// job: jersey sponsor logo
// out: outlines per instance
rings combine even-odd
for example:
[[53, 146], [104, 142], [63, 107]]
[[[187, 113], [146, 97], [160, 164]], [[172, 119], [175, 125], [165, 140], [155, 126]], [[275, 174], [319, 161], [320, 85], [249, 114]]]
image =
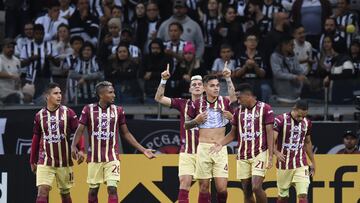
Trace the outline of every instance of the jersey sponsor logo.
[[65, 135], [63, 134], [57, 134], [53, 135], [47, 135], [43, 136], [43, 139], [48, 143], [60, 143], [62, 139], [65, 139]]
[[157, 151], [155, 152], [157, 153], [172, 154], [175, 154], [179, 152], [180, 148], [180, 138], [179, 131], [175, 130], [167, 129], [164, 130], [161, 130], [155, 131], [149, 134], [143, 139], [139, 143], [146, 147], [144, 148], [149, 148]]
[[248, 141], [252, 141], [254, 140], [261, 135], [261, 132], [253, 132], [255, 133], [249, 132], [244, 133], [240, 134], [240, 136], [243, 140]]
[[93, 132], [92, 135], [93, 136], [94, 136], [99, 140], [108, 140], [114, 136], [115, 136], [115, 133], [114, 132], [110, 132], [96, 131], [97, 132]]

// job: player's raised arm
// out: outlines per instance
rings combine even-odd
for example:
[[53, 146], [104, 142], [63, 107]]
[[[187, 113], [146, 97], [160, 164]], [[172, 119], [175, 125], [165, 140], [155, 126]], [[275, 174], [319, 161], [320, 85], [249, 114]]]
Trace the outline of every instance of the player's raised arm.
[[229, 98], [231, 103], [237, 101], [237, 98], [235, 92], [235, 88], [231, 79], [231, 71], [228, 67], [228, 62], [225, 62], [225, 68], [224, 66], [222, 74], [226, 81], [228, 90]]
[[152, 149], [147, 149], [145, 148], [139, 143], [138, 142], [132, 134], [128, 129], [127, 125], [126, 124], [122, 124], [120, 127], [120, 134], [124, 139], [125, 137], [126, 141], [139, 151], [143, 153], [147, 158], [151, 159], [156, 157], [156, 155], [154, 154]]
[[305, 151], [307, 155], [310, 159], [312, 164], [310, 167], [311, 171], [310, 172], [311, 176], [314, 176], [315, 174], [315, 163], [314, 154], [312, 150], [313, 148], [310, 134], [308, 134], [307, 136], [306, 134], [305, 141], [304, 145]]
[[169, 64], [167, 64], [167, 66], [166, 70], [161, 73], [161, 81], [158, 88], [154, 99], [158, 102], [166, 106], [170, 107], [171, 103], [171, 99], [168, 97], [164, 96], [164, 93], [167, 80], [170, 78]]

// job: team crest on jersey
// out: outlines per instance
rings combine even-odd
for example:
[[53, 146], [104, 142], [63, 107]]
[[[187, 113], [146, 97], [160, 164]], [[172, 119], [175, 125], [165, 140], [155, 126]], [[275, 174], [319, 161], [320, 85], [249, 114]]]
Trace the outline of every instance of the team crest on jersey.
[[146, 148], [149, 148], [157, 151], [155, 152], [159, 154], [161, 154], [159, 153], [166, 154], [176, 154], [179, 152], [180, 148], [180, 138], [179, 131], [175, 130], [167, 129], [163, 130], [161, 130], [155, 131], [149, 134], [143, 139], [139, 142]]

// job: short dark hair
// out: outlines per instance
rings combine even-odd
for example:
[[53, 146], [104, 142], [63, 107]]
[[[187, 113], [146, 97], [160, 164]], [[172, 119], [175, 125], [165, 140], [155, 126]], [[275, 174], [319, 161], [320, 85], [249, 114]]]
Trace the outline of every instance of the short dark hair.
[[328, 21], [326, 20], [330, 20], [334, 21], [336, 28], [338, 25], [336, 18], [332, 17], [327, 17], [329, 18], [326, 18], [324, 22]]
[[249, 0], [248, 4], [253, 4], [251, 5], [259, 6], [261, 8], [263, 5], [263, 0]]
[[231, 45], [227, 43], [223, 43], [222, 45], [221, 43], [220, 50], [221, 51], [223, 49], [228, 49], [232, 50], [232, 49]]
[[251, 84], [247, 83], [242, 83], [238, 85], [236, 89], [236, 92], [241, 92], [239, 93], [246, 92], [251, 92], [249, 93], [253, 94], [253, 86], [252, 88]]
[[76, 41], [82, 41], [80, 42], [84, 43], [84, 41], [82, 37], [80, 36], [73, 36], [72, 38], [71, 36], [70, 43], [71, 44], [72, 44]]
[[50, 1], [50, 2], [48, 6], [48, 10], [49, 9], [56, 7], [60, 7], [60, 2], [57, 0], [54, 0]]
[[96, 94], [98, 97], [100, 93], [104, 88], [112, 86], [111, 87], [114, 85], [110, 82], [108, 81], [103, 81], [98, 83], [97, 83], [95, 87]]
[[204, 76], [203, 81], [205, 83], [207, 83], [211, 80], [215, 80], [213, 79], [219, 80], [217, 76], [215, 74], [212, 74]]
[[34, 24], [34, 29], [32, 30], [37, 31], [42, 31], [44, 34], [44, 28], [42, 24]]
[[83, 43], [83, 45], [80, 50], [80, 58], [82, 58], [82, 54], [83, 50], [87, 47], [91, 47], [90, 48], [92, 51], [92, 58], [95, 54], [95, 50], [96, 52], [94, 45], [91, 43], [87, 41]]
[[301, 100], [303, 99], [299, 100], [295, 103], [295, 108], [298, 109], [306, 111], [308, 110], [308, 102], [305, 100]]
[[51, 90], [57, 87], [61, 89], [59, 84], [54, 82], [50, 82], [46, 87], [44, 91], [44, 94], [49, 94]]
[[182, 33], [183, 31], [183, 26], [178, 22], [173, 22], [169, 24], [168, 29], [170, 29], [170, 27], [174, 25], [178, 27], [181, 31]]

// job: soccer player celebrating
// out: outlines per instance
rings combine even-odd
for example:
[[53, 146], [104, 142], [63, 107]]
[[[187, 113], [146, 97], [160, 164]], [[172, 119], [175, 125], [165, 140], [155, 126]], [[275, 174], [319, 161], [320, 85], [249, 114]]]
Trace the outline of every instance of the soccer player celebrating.
[[211, 178], [214, 178], [217, 191], [217, 201], [220, 203], [226, 202], [227, 198], [228, 161], [227, 151], [226, 147], [220, 149], [221, 153], [210, 155], [209, 152], [210, 148], [214, 142], [222, 139], [225, 135], [225, 125], [232, 119], [232, 115], [230, 105], [230, 100], [225, 97], [219, 96], [220, 88], [220, 84], [216, 75], [206, 75], [203, 80], [206, 95], [197, 100], [193, 103], [191, 108], [188, 109], [188, 113], [184, 127], [187, 129], [191, 129], [195, 127], [199, 127], [199, 143], [197, 149], [195, 177], [199, 180], [200, 188], [200, 192], [198, 202], [201, 203], [206, 203], [210, 202], [209, 186]]
[[92, 104], [86, 105], [83, 109], [71, 148], [73, 158], [76, 159], [78, 154], [77, 148], [75, 146], [78, 142], [86, 126], [87, 127], [89, 142], [89, 150], [87, 155], [88, 169], [88, 174], [87, 181], [89, 185], [88, 203], [98, 203], [97, 195], [101, 183], [107, 183], [108, 199], [108, 203], [118, 203], [117, 188], [117, 184], [120, 179], [120, 163], [118, 159], [119, 149], [119, 138], [118, 133], [128, 141], [133, 146], [147, 157], [151, 159], [155, 157], [151, 149], [146, 149], [138, 143], [134, 137], [129, 131], [126, 124], [124, 111], [122, 107], [114, 105], [115, 94], [112, 83], [106, 81], [98, 83], [95, 88], [99, 101], [97, 104]]
[[[309, 175], [313, 176], [315, 172], [315, 162], [312, 150], [312, 143], [310, 138], [312, 125], [310, 120], [306, 118], [308, 111], [308, 103], [303, 100], [296, 101], [296, 103], [291, 112], [279, 115], [275, 118], [274, 129], [275, 148], [274, 152], [277, 158], [277, 184], [279, 197], [277, 203], [288, 203], [289, 193], [289, 189], [291, 185], [295, 185], [296, 192], [300, 203], [307, 203], [307, 196], [310, 180]], [[309, 171], [309, 167], [307, 161], [306, 155], [308, 155], [312, 164], [310, 167], [310, 174]]]
[[244, 83], [239, 86], [237, 91], [236, 91], [240, 105], [235, 111], [231, 130], [226, 137], [221, 140], [217, 141], [215, 145], [211, 148], [211, 153], [219, 152], [223, 147], [232, 141], [237, 137], [239, 146], [237, 158], [237, 178], [241, 180], [244, 196], [244, 203], [250, 203], [255, 202], [253, 194], [255, 192], [256, 202], [259, 203], [263, 203], [267, 202], [266, 194], [262, 188], [262, 185], [266, 171], [272, 167], [273, 141], [273, 128], [274, 116], [271, 106], [263, 102], [257, 101], [253, 93], [252, 87], [248, 83]]
[[[70, 137], [75, 131], [78, 125], [78, 120], [76, 115], [72, 109], [60, 104], [62, 98], [60, 86], [55, 83], [50, 83], [47, 87], [44, 93], [46, 100], [46, 106], [39, 111], [35, 116], [31, 149], [30, 160], [31, 169], [36, 175], [36, 184], [38, 188], [38, 193], [36, 203], [48, 203], [48, 195], [55, 178], [61, 193], [62, 203], [71, 203], [70, 190], [73, 184], [73, 172], [72, 167], [73, 163], [71, 158], [70, 143]], [[79, 157], [78, 161], [79, 165], [83, 161], [84, 157], [83, 155], [84, 145], [83, 139], [79, 135], [80, 146], [74, 146], [79, 152]]]

